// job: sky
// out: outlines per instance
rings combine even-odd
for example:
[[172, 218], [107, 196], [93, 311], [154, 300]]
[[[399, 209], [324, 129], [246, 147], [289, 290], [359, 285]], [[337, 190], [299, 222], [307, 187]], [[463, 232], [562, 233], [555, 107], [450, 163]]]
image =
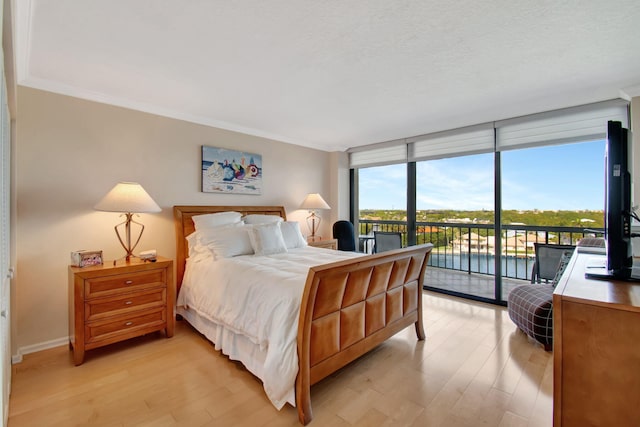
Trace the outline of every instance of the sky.
[[[501, 154], [502, 170], [502, 207], [507, 210], [604, 210], [604, 140], [599, 141], [506, 151]], [[482, 154], [421, 162], [417, 162], [417, 209], [494, 210], [493, 153]], [[406, 210], [406, 164], [359, 169], [359, 209], [389, 209]]]

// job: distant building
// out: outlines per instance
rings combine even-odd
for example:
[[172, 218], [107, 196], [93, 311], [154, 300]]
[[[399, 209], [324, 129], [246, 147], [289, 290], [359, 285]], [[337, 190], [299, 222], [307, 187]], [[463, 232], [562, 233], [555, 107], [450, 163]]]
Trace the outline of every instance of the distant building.
[[484, 237], [472, 232], [473, 233], [467, 233], [455, 239], [451, 243], [452, 247], [454, 251], [467, 252], [469, 251], [474, 252], [487, 252], [489, 249], [487, 239], [487, 237]]

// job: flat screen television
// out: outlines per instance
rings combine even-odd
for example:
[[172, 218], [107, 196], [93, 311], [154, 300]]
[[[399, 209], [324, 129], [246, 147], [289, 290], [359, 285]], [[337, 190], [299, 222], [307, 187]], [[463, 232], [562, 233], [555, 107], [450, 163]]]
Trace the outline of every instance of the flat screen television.
[[605, 154], [605, 219], [606, 255], [606, 267], [588, 266], [586, 277], [626, 280], [640, 280], [639, 272], [635, 272], [633, 266], [633, 255], [631, 237], [631, 218], [635, 216], [632, 203], [632, 174], [630, 166], [632, 161], [630, 150], [630, 132], [622, 126], [621, 122], [609, 120], [607, 128], [607, 136]]

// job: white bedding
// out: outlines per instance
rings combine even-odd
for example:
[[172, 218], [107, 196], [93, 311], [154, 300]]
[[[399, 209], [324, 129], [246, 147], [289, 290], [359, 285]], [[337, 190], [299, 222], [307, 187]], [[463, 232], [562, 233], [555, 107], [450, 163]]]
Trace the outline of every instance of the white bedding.
[[[295, 406], [293, 391], [298, 368], [296, 342], [300, 304], [309, 267], [364, 255], [359, 253], [338, 251], [311, 247], [290, 249], [285, 253], [263, 256], [247, 255], [214, 260], [212, 256], [200, 255], [188, 259], [182, 286], [177, 302], [178, 312], [187, 318], [193, 326], [214, 342], [216, 348], [235, 360], [240, 360], [251, 372], [262, 380], [266, 394], [276, 408], [280, 409], [287, 401]], [[208, 331], [200, 330], [210, 323]]]

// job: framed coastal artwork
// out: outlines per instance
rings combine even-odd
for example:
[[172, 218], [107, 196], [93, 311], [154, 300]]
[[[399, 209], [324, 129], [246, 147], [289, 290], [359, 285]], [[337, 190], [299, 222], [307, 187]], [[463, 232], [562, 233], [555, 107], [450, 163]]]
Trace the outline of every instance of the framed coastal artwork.
[[259, 195], [262, 191], [262, 157], [258, 154], [207, 146], [202, 146], [202, 192]]

